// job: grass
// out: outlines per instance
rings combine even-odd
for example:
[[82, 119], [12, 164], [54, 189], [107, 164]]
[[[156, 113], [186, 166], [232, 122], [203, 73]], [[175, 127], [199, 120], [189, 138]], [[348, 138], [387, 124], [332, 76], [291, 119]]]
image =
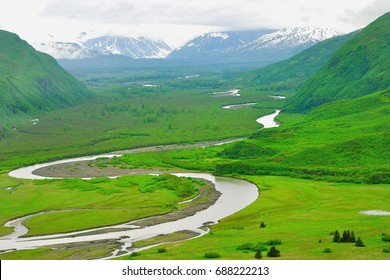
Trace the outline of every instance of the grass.
[[[72, 210], [64, 212], [53, 212], [33, 217], [25, 222], [30, 231], [27, 235], [38, 235], [79, 230], [104, 226], [169, 212], [175, 209], [178, 202], [196, 196], [197, 192], [196, 188], [197, 182], [191, 181], [186, 178], [164, 177], [164, 186], [157, 176], [141, 175], [111, 179], [85, 181], [80, 179], [32, 181], [33, 180], [16, 180], [1, 174], [0, 187], [0, 200], [3, 202], [0, 207], [0, 225], [11, 219], [45, 211]], [[183, 195], [183, 189], [168, 188], [166, 185], [188, 186], [189, 190]], [[0, 231], [1, 236], [10, 233], [13, 229], [1, 226]], [[12, 190], [4, 190], [10, 186]]]
[[[168, 250], [162, 257], [153, 249], [143, 251], [137, 259], [203, 259], [206, 252], [219, 252], [223, 259], [254, 259], [254, 251], [237, 250], [238, 246], [245, 243], [253, 243], [266, 242], [273, 239], [280, 239], [283, 244], [277, 245], [277, 249], [281, 251], [281, 259], [384, 259], [388, 257], [382, 251], [387, 245], [381, 238], [382, 232], [386, 232], [390, 225], [390, 219], [386, 216], [370, 216], [358, 214], [360, 210], [375, 209], [389, 210], [390, 185], [364, 185], [333, 183], [283, 177], [265, 176], [246, 176], [242, 178], [255, 182], [260, 188], [260, 195], [258, 200], [243, 210], [222, 220], [219, 224], [212, 226], [212, 233], [189, 241], [163, 245]], [[353, 229], [356, 235], [361, 237], [367, 247], [359, 248], [351, 244], [332, 243], [333, 236], [331, 233], [336, 230]], [[267, 224], [266, 228], [259, 228], [261, 220]], [[332, 253], [324, 254], [326, 248], [331, 249]]]

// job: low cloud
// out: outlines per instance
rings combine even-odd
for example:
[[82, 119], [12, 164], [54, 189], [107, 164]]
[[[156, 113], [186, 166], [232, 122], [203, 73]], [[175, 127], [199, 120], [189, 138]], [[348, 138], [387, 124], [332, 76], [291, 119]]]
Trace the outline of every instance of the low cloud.
[[384, 14], [390, 11], [390, 1], [386, 0], [374, 0], [369, 4], [365, 7], [357, 11], [350, 9], [345, 9], [344, 15], [340, 16], [339, 20], [346, 24], [358, 26], [362, 27], [365, 26], [379, 17]]

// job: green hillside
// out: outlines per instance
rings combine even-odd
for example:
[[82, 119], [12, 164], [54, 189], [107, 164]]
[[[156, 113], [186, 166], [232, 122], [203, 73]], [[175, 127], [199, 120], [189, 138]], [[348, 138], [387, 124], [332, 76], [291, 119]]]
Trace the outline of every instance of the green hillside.
[[328, 39], [319, 43], [312, 47], [301, 52], [289, 59], [272, 64], [241, 75], [240, 80], [262, 88], [272, 90], [298, 88], [305, 81], [314, 73], [323, 66], [336, 51], [338, 49], [351, 39], [357, 32], [354, 32], [349, 34]]
[[44, 112], [50, 111], [57, 108], [61, 108], [78, 103], [90, 95], [89, 91], [79, 82], [62, 68], [58, 64], [53, 58], [47, 55], [36, 51], [26, 42], [22, 40], [16, 35], [6, 31], [0, 30], [0, 126], [6, 127], [12, 125], [20, 119], [30, 117], [35, 117]]
[[390, 13], [387, 13], [366, 27], [349, 41], [333, 55], [326, 65], [322, 68], [300, 88], [298, 92], [286, 107], [289, 110], [295, 112], [306, 112], [325, 103], [337, 100], [359, 97], [365, 95], [390, 87], [390, 28]]

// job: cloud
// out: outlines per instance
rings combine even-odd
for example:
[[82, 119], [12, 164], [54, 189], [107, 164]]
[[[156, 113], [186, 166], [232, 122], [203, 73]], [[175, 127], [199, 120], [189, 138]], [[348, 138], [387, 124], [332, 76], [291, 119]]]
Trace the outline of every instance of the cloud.
[[356, 11], [349, 9], [344, 10], [344, 14], [339, 17], [339, 21], [343, 22], [343, 23], [355, 26], [359, 26], [361, 27], [365, 26], [390, 10], [390, 1], [386, 0], [374, 0], [361, 9]]

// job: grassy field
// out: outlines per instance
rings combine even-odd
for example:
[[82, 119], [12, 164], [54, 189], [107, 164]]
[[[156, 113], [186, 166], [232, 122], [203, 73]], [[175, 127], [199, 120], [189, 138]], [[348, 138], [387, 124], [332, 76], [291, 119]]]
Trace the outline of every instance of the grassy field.
[[[176, 209], [176, 203], [194, 197], [197, 193], [196, 185], [202, 183], [184, 178], [168, 177], [163, 182], [161, 177], [142, 175], [112, 179], [103, 178], [84, 181], [80, 179], [56, 180], [17, 180], [1, 174], [0, 187], [0, 198], [2, 202], [0, 208], [0, 225], [11, 219], [45, 211], [71, 210], [66, 212], [52, 212], [30, 218], [24, 223], [29, 229], [28, 235], [39, 235], [63, 232], [67, 232], [116, 224], [145, 217], [166, 213]], [[0, 236], [10, 233], [13, 229], [0, 226]]]
[[[259, 92], [249, 88], [241, 89], [242, 97], [215, 97], [209, 93], [228, 90], [233, 86], [214, 88], [208, 84], [195, 90], [189, 88], [195, 82], [181, 81], [168, 81], [155, 88], [146, 88], [139, 84], [123, 85], [124, 83], [105, 86], [95, 90], [98, 97], [91, 99], [89, 103], [53, 112], [40, 117], [36, 125], [31, 122], [25, 123], [6, 133], [6, 138], [0, 141], [0, 158], [2, 162], [0, 173], [20, 166], [49, 160], [88, 154], [92, 154], [144, 146], [174, 143], [181, 143], [231, 138], [241, 136], [248, 136], [256, 131], [260, 126], [254, 121], [260, 116], [273, 112], [274, 108], [283, 106], [284, 100], [274, 100], [269, 97], [270, 92]], [[221, 106], [247, 102], [258, 102], [254, 106], [237, 110], [225, 110]]]
[[[255, 252], [250, 249], [236, 249], [240, 246], [249, 248], [248, 243], [255, 245], [261, 243], [272, 244], [272, 240], [276, 241], [281, 240], [281, 244], [275, 247], [281, 251], [281, 259], [388, 259], [390, 255], [383, 252], [384, 248], [389, 247], [389, 243], [382, 241], [382, 233], [389, 234], [390, 222], [389, 216], [371, 216], [359, 214], [360, 211], [376, 209], [390, 211], [390, 185], [364, 185], [332, 183], [284, 177], [266, 176], [244, 176], [243, 178], [256, 183], [260, 189], [260, 195], [258, 200], [243, 210], [222, 220], [219, 224], [212, 226], [212, 233], [189, 241], [167, 244], [141, 252], [138, 257], [121, 257], [126, 259], [205, 259], [204, 255], [209, 252], [215, 252], [220, 254], [222, 259], [254, 259]], [[356, 247], [354, 243], [336, 243], [332, 242], [335, 229], [342, 233], [345, 229], [354, 231], [355, 235], [363, 240], [365, 247]], [[167, 248], [167, 253], [159, 253], [157, 248]], [[265, 228], [258, 227], [262, 221], [266, 224]], [[326, 248], [331, 249], [332, 253], [323, 253]], [[263, 245], [267, 251], [271, 245]], [[263, 256], [265, 257], [267, 252], [263, 251]]]

